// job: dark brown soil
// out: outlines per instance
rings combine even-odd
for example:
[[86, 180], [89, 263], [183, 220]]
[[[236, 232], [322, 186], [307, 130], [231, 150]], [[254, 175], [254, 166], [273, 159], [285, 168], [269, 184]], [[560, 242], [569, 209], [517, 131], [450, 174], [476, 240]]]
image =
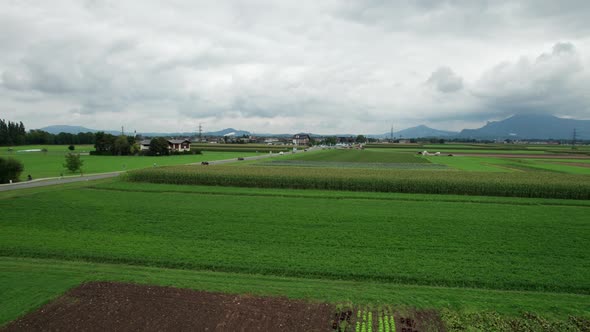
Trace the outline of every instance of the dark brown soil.
[[152, 286], [107, 282], [94, 282], [84, 284], [71, 290], [55, 301], [5, 326], [4, 331], [201, 331], [332, 331], [332, 319], [335, 309], [332, 305], [273, 297], [261, 297], [212, 293], [167, 287]]

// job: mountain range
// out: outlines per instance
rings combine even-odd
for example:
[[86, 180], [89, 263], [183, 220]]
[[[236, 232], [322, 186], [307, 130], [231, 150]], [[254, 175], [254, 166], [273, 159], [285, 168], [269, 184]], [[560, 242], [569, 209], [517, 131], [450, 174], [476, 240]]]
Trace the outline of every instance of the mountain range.
[[561, 118], [550, 115], [516, 115], [501, 121], [488, 122], [485, 126], [478, 129], [464, 129], [459, 133], [459, 137], [470, 138], [482, 138], [486, 139], [495, 138], [532, 139], [572, 139], [574, 130], [578, 139], [590, 139], [590, 120], [580, 120]]
[[397, 138], [406, 138], [429, 137], [444, 137], [457, 136], [458, 132], [439, 130], [424, 125], [420, 125], [413, 127], [390, 133], [392, 132], [379, 135], [368, 135], [369, 137], [376, 138], [388, 138], [392, 137]]
[[[447, 138], [486, 139], [572, 139], [575, 130], [577, 139], [590, 140], [590, 120], [581, 120], [562, 118], [550, 115], [515, 115], [504, 120], [489, 122], [479, 129], [464, 129], [459, 132], [440, 130], [421, 125], [394, 132], [393, 136], [397, 138], [411, 138], [424, 137]], [[45, 127], [39, 129], [55, 134], [62, 132], [76, 134], [80, 132], [97, 132], [98, 130], [77, 126], [57, 125]], [[219, 131], [209, 132], [203, 132], [204, 136], [234, 136], [253, 135], [248, 131], [227, 128]], [[157, 136], [185, 137], [194, 136], [196, 132], [178, 132], [174, 133], [140, 133], [141, 135], [150, 137]], [[389, 133], [365, 136], [376, 138], [388, 138], [393, 134]], [[253, 134], [259, 136], [290, 136], [290, 134]], [[104, 132], [119, 135], [120, 131], [106, 130]], [[351, 136], [349, 135], [326, 135], [330, 136]], [[309, 134], [315, 136], [322, 135]]]

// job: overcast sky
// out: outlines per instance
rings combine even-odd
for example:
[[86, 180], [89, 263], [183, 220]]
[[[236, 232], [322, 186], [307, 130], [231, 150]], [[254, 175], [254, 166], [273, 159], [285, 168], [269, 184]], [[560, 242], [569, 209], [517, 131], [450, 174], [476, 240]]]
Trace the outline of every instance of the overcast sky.
[[590, 0], [477, 1], [389, 0], [348, 1], [316, 0], [175, 1], [5, 0], [0, 2], [0, 118], [24, 122], [28, 129], [60, 124], [80, 125], [96, 129], [124, 128], [141, 132], [195, 131], [200, 122], [206, 132], [229, 127], [263, 133], [383, 133], [421, 124], [448, 130], [479, 127], [489, 120], [501, 119], [514, 114], [536, 113], [590, 119]]

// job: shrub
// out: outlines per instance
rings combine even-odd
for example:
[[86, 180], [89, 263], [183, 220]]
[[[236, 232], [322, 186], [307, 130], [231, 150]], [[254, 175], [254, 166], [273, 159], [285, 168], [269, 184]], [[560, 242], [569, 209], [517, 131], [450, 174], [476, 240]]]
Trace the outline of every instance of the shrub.
[[13, 181], [18, 181], [20, 175], [24, 169], [24, 165], [19, 161], [15, 159], [11, 158], [0, 158], [0, 183], [9, 183], [11, 179]]
[[75, 172], [81, 170], [81, 166], [83, 165], [83, 159], [82, 161], [79, 154], [72, 153], [68, 153], [65, 157], [65, 163], [63, 164], [64, 168], [66, 168], [71, 172]]

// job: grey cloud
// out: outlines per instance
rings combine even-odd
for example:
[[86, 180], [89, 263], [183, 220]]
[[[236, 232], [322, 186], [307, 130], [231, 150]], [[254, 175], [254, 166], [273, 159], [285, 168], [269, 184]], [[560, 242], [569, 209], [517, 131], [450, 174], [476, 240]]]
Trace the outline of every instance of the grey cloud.
[[449, 67], [441, 67], [432, 73], [428, 80], [426, 82], [431, 85], [435, 87], [439, 91], [443, 93], [450, 93], [458, 91], [463, 88], [463, 79], [459, 76], [454, 73]]
[[476, 38], [501, 38], [499, 33], [507, 35], [523, 34], [535, 29], [544, 34], [551, 33], [556, 36], [586, 36], [590, 29], [590, 22], [587, 18], [590, 11], [590, 2], [583, 0], [522, 0], [518, 1], [504, 0], [487, 1], [483, 0], [402, 1], [367, 0], [348, 2], [346, 6], [338, 7], [334, 12], [336, 17], [365, 25], [379, 27], [386, 30], [411, 32], [421, 34]]
[[[12, 120], [19, 120], [18, 105], [30, 110], [37, 105], [53, 105], [42, 109], [63, 119], [74, 108], [81, 121], [104, 121], [99, 127], [107, 128], [110, 120], [99, 116], [104, 112], [118, 112], [119, 118], [133, 118], [151, 128], [176, 121], [210, 118], [226, 123], [237, 119], [251, 123], [290, 123], [296, 117], [302, 126], [329, 128], [336, 118], [340, 131], [363, 126], [380, 128], [394, 119], [412, 121], [414, 125], [428, 120], [463, 119], [537, 110], [573, 115], [587, 112], [588, 99], [583, 89], [590, 81], [584, 68], [589, 44], [574, 38], [577, 48], [572, 43], [559, 43], [542, 55], [490, 66], [502, 59], [539, 51], [529, 51], [556, 41], [587, 29], [572, 1], [560, 8], [543, 1], [381, 1], [319, 2], [315, 1], [279, 2], [267, 0], [202, 2], [86, 1], [85, 5], [69, 0], [56, 0], [49, 5], [14, 2], [0, 5], [0, 28], [11, 33], [0, 36], [3, 48], [0, 54], [0, 107], [10, 104]], [[429, 72], [442, 63], [449, 65]]]
[[587, 93], [586, 88], [590, 78], [588, 71], [584, 69], [581, 59], [572, 43], [558, 43], [553, 46], [551, 53], [543, 53], [533, 60], [524, 57], [515, 62], [504, 62], [487, 71], [473, 87], [472, 91], [475, 96], [479, 98], [489, 110], [497, 114], [506, 115], [518, 113], [542, 113], [581, 116], [589, 114], [590, 97]]

